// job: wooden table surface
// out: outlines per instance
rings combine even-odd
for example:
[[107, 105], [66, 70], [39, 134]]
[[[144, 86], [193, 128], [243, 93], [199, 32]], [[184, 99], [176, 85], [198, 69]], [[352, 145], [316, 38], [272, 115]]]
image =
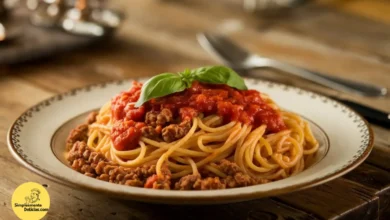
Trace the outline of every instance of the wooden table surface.
[[[174, 219], [178, 218], [199, 219], [309, 219], [390, 219], [390, 130], [374, 126], [375, 138], [375, 148], [365, 163], [345, 176], [314, 188], [281, 196], [233, 204], [209, 206], [180, 206], [147, 204], [108, 198], [94, 193], [69, 188], [43, 178], [25, 169], [13, 159], [6, 146], [6, 133], [12, 121], [28, 107], [55, 94], [85, 85], [109, 80], [151, 75], [167, 71], [175, 71], [216, 63], [197, 43], [195, 35], [198, 31], [212, 30], [229, 31], [230, 36], [255, 52], [300, 66], [329, 74], [390, 87], [390, 2], [382, 0], [323, 0], [303, 6], [278, 18], [264, 18], [243, 11], [239, 0], [175, 0], [131, 0], [112, 1], [112, 6], [126, 11], [127, 18], [114, 40], [104, 42], [99, 45], [37, 62], [15, 66], [1, 67], [0, 72], [0, 172], [0, 220], [16, 219], [11, 207], [11, 195], [17, 186], [30, 180], [46, 185], [51, 198], [51, 207], [45, 219]], [[261, 70], [261, 78], [293, 85], [327, 94], [339, 95], [390, 112], [390, 97], [375, 99], [342, 94], [283, 73]]]

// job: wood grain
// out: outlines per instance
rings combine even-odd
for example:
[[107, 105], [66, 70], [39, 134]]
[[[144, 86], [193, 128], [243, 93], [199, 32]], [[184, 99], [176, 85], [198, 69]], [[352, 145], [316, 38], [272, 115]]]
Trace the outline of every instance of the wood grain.
[[390, 201], [387, 199], [390, 198], [390, 173], [371, 165], [367, 164], [363, 164], [352, 172], [344, 176], [345, 178], [353, 181], [375, 190], [374, 195], [379, 197], [379, 216], [384, 219], [390, 218], [390, 211], [389, 207], [390, 205]]
[[341, 178], [340, 178], [330, 182], [304, 191], [278, 197], [279, 200], [306, 211], [322, 219], [333, 219], [341, 216], [347, 219], [355, 219], [359, 218], [364, 219], [371, 219], [378, 216], [379, 202], [378, 197], [374, 196], [375, 190], [361, 185], [357, 183]]
[[319, 0], [318, 2], [322, 4], [330, 6], [347, 13], [358, 15], [362, 16], [375, 21], [386, 23], [390, 23], [390, 18], [388, 14], [390, 10], [390, 6], [389, 2], [381, 0], [356, 0], [352, 1], [336, 0]]
[[[374, 126], [375, 138], [375, 148], [365, 164], [343, 177], [317, 187], [278, 197], [225, 205], [209, 206], [188, 206], [154, 205], [108, 198], [86, 191], [81, 191], [62, 186], [32, 173], [18, 164], [9, 153], [5, 141], [6, 132], [15, 118], [28, 107], [52, 95], [85, 85], [110, 80], [152, 75], [166, 71], [177, 71], [188, 68], [217, 63], [197, 43], [195, 34], [204, 30], [222, 31], [251, 51], [303, 67], [346, 78], [380, 84], [390, 88], [390, 52], [388, 41], [390, 33], [386, 20], [390, 18], [388, 13], [377, 13], [375, 18], [368, 16], [367, 7], [372, 15], [378, 7], [378, 0], [371, 4], [367, 1], [358, 0], [354, 1], [333, 1], [308, 4], [279, 18], [265, 18], [261, 16], [244, 12], [240, 6], [240, 0], [194, 1], [186, 0], [176, 1], [136, 0], [130, 1], [120, 0], [111, 3], [112, 7], [125, 10], [128, 17], [114, 40], [104, 42], [98, 47], [90, 47], [47, 60], [15, 66], [1, 67], [0, 72], [0, 138], [0, 163], [0, 219], [17, 219], [11, 209], [10, 198], [15, 188], [23, 182], [32, 181], [47, 185], [52, 203], [46, 219], [180, 219], [185, 217], [189, 219], [368, 219], [389, 219], [389, 190], [390, 130]], [[269, 70], [251, 71], [252, 76], [297, 86], [326, 94], [339, 95], [390, 112], [390, 97], [379, 99], [364, 98], [349, 94], [342, 94], [285, 73]], [[390, 3], [384, 3], [385, 7], [389, 7]]]

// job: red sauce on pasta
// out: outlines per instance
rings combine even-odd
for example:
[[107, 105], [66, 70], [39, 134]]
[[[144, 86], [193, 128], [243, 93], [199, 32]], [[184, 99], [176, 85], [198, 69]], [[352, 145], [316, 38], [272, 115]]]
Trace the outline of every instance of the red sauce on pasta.
[[261, 97], [259, 92], [255, 90], [237, 90], [225, 85], [203, 84], [195, 81], [190, 88], [182, 92], [177, 93], [160, 98], [150, 100], [138, 109], [133, 106], [139, 97], [142, 85], [141, 83], [134, 83], [132, 88], [128, 91], [122, 93], [112, 99], [112, 114], [115, 121], [111, 135], [114, 145], [117, 150], [127, 150], [136, 147], [141, 134], [140, 130], [144, 125], [144, 120], [146, 112], [153, 110], [158, 111], [164, 108], [170, 109], [175, 117], [179, 117], [183, 120], [190, 120], [201, 113], [205, 116], [215, 114], [223, 117], [225, 123], [232, 121], [239, 121], [245, 124], [253, 125], [255, 128], [263, 124], [267, 125], [267, 132], [270, 133], [278, 132], [285, 129], [286, 127], [281, 117], [279, 112], [270, 107]]

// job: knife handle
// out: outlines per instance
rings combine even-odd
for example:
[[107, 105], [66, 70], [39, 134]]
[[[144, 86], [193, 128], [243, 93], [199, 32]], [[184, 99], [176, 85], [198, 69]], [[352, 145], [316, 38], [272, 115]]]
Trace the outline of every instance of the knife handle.
[[330, 97], [348, 106], [357, 112], [365, 118], [368, 122], [379, 125], [383, 127], [390, 128], [390, 113], [387, 113], [358, 103], [348, 100], [342, 99], [335, 97]]

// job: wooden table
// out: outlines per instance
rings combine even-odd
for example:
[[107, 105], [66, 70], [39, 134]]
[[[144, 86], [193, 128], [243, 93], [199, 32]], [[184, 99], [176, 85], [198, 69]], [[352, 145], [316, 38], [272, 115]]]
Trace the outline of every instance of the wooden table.
[[[114, 41], [105, 42], [101, 45], [62, 55], [58, 57], [27, 64], [2, 68], [0, 76], [0, 176], [0, 220], [16, 219], [10, 203], [12, 193], [17, 186], [30, 180], [46, 185], [51, 198], [51, 207], [45, 219], [173, 219], [178, 218], [199, 219], [284, 219], [390, 219], [390, 130], [374, 126], [375, 136], [375, 148], [366, 162], [356, 169], [343, 177], [314, 188], [281, 196], [234, 204], [210, 206], [176, 206], [145, 204], [108, 198], [89, 192], [72, 189], [47, 180], [25, 169], [12, 158], [6, 146], [6, 133], [12, 121], [25, 109], [41, 100], [76, 87], [108, 80], [151, 75], [166, 71], [176, 71], [199, 66], [216, 63], [196, 42], [195, 34], [199, 31], [212, 30], [231, 31], [230, 36], [252, 50], [271, 57], [304, 67], [342, 77], [365, 81], [390, 87], [390, 25], [390, 2], [381, 0], [364, 0], [338, 1], [322, 0], [317, 4], [310, 4], [300, 8], [277, 19], [266, 19], [244, 12], [241, 8], [239, 0], [180, 0], [174, 1], [140, 0], [127, 1], [121, 0], [111, 4], [127, 12], [127, 20], [119, 31]], [[261, 71], [261, 76], [266, 79], [293, 85], [327, 94], [339, 95], [390, 112], [390, 98], [372, 99], [338, 93], [295, 77], [273, 71]]]

